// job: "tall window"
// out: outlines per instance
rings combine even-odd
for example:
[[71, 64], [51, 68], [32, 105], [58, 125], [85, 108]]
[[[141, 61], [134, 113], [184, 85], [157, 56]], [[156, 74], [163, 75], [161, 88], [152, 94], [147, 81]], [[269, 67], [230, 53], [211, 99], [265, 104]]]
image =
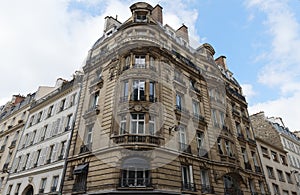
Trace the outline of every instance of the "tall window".
[[66, 141], [62, 141], [61, 144], [61, 146], [59, 158], [62, 159], [63, 159], [65, 153], [66, 147]]
[[241, 129], [240, 123], [236, 122], [236, 127], [238, 135], [238, 136], [242, 136], [243, 138], [243, 135]]
[[151, 70], [155, 70], [155, 61], [153, 57], [150, 57], [149, 66]]
[[41, 129], [40, 136], [40, 141], [43, 141], [45, 139], [45, 135], [48, 128], [48, 125], [46, 125]]
[[231, 142], [227, 140], [225, 140], [225, 148], [228, 156], [233, 156], [233, 154], [231, 148]]
[[55, 192], [57, 188], [59, 177], [60, 176], [54, 176], [53, 179], [51, 188], [51, 192]]
[[280, 193], [278, 185], [277, 185], [273, 183], [272, 185], [273, 187], [274, 195], [279, 195]]
[[48, 110], [47, 115], [47, 117], [51, 117], [52, 115], [53, 107], [55, 106], [51, 105]]
[[259, 181], [259, 185], [261, 194], [265, 194], [265, 192], [264, 183], [261, 181]]
[[45, 189], [47, 181], [47, 178], [42, 178], [41, 181], [39, 191], [41, 193], [43, 193]]
[[91, 101], [90, 108], [96, 108], [97, 104], [98, 106], [99, 95], [99, 91], [98, 91], [94, 93], [93, 93], [91, 97]]
[[210, 186], [209, 176], [208, 171], [207, 169], [202, 169], [200, 170], [201, 178], [202, 192], [208, 192], [208, 190]]
[[155, 117], [153, 115], [149, 115], [149, 134], [151, 135], [155, 135]]
[[284, 181], [284, 176], [282, 171], [277, 169], [277, 173], [279, 181], [280, 181], [284, 182], [285, 180]]
[[144, 114], [131, 114], [131, 127], [130, 129], [132, 134], [144, 134], [145, 132], [145, 118]]
[[182, 186], [183, 190], [187, 190], [194, 191], [195, 189], [194, 190], [193, 178], [193, 174], [192, 165], [188, 165], [190, 166], [183, 166], [181, 167], [182, 175]]
[[250, 187], [250, 191], [252, 194], [255, 193], [255, 187], [253, 179], [248, 179], [249, 187]]
[[222, 128], [225, 124], [225, 113], [221, 111], [219, 111], [220, 120], [220, 124]]
[[37, 122], [38, 124], [41, 120], [42, 115], [42, 111], [40, 111], [37, 116]]
[[51, 144], [50, 149], [48, 156], [47, 163], [50, 163], [51, 162], [51, 158], [53, 153], [54, 147], [54, 145], [52, 145]]
[[177, 93], [176, 96], [176, 108], [180, 110], [181, 110], [183, 105], [182, 106], [183, 102], [182, 95]]
[[272, 160], [277, 162], [278, 160], [277, 153], [273, 151], [271, 151], [271, 154]]
[[71, 128], [72, 124], [71, 117], [72, 119], [72, 114], [69, 114], [67, 117], [67, 123], [66, 121], [65, 131], [67, 131]]
[[23, 170], [25, 170], [27, 164], [30, 154], [28, 154], [30, 153], [26, 154], [25, 158], [23, 162], [24, 162], [23, 166]]
[[266, 166], [269, 178], [275, 178], [273, 168], [268, 166]]
[[71, 107], [75, 104], [76, 94], [77, 93], [73, 94], [70, 98], [69, 108], [70, 107]]
[[145, 100], [145, 81], [143, 80], [134, 80], [133, 83], [133, 100], [137, 101], [138, 100]]
[[149, 84], [149, 101], [154, 102], [155, 100], [155, 82], [151, 81]]
[[252, 139], [251, 132], [250, 133], [250, 128], [248, 127], [246, 127], [246, 131], [247, 137], [248, 139]]
[[247, 152], [245, 148], [241, 148], [243, 159], [245, 163], [248, 163], [248, 157]]
[[37, 149], [36, 158], [34, 163], [34, 167], [36, 167], [38, 163], [39, 157], [40, 159], [41, 149], [39, 149], [38, 151]]
[[223, 155], [224, 153], [223, 152], [223, 148], [222, 150], [223, 146], [222, 148], [222, 142], [221, 138], [218, 138], [217, 141], [218, 146], [218, 150], [219, 154]]
[[87, 127], [85, 135], [85, 140], [84, 138], [85, 141], [84, 142], [86, 146], [90, 146], [92, 142], [92, 137], [93, 129], [93, 125], [92, 127], [91, 125]]
[[198, 149], [201, 149], [203, 147], [204, 139], [204, 133], [199, 131], [197, 131], [197, 137], [196, 137]]
[[186, 131], [185, 127], [180, 125], [179, 128], [179, 141], [181, 146], [180, 147], [181, 149], [185, 149], [186, 146], [185, 146], [187, 142], [186, 137]]
[[29, 124], [28, 127], [31, 127], [33, 124], [34, 116], [31, 116], [29, 120]]
[[126, 115], [122, 115], [121, 118], [120, 123], [120, 127], [119, 134], [122, 135], [126, 133], [126, 127], [127, 119]]
[[59, 111], [63, 111], [65, 106], [66, 99], [62, 99], [64, 100], [61, 100], [60, 104]]
[[15, 190], [15, 194], [19, 194], [19, 190], [20, 190], [21, 183], [17, 183]]
[[212, 122], [214, 127], [219, 127], [219, 125], [217, 115], [217, 111], [215, 109], [211, 109], [212, 119], [213, 121]]
[[145, 68], [146, 67], [145, 60], [145, 56], [143, 55], [136, 55], [135, 58], [135, 66], [133, 67], [138, 68]]
[[256, 155], [256, 153], [252, 151], [252, 153], [251, 151], [253, 161], [255, 166], [259, 166]]
[[129, 88], [128, 81], [124, 81], [123, 86], [123, 97], [121, 98], [124, 98], [124, 102], [126, 100], [128, 100], [128, 92]]
[[195, 117], [199, 117], [200, 115], [200, 111], [199, 107], [200, 109], [199, 102], [194, 100], [192, 101], [193, 113]]

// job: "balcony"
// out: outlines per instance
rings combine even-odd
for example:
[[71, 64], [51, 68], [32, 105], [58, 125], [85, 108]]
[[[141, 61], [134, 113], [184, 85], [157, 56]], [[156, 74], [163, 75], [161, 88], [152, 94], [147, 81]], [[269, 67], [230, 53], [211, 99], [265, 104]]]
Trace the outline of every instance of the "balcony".
[[255, 168], [255, 172], [257, 173], [261, 173], [261, 168], [260, 167], [256, 165]]
[[179, 142], [179, 151], [191, 154], [191, 146], [184, 143]]
[[241, 100], [245, 102], [246, 101], [245, 97], [235, 90], [230, 87], [226, 87], [227, 91], [232, 95]]
[[244, 165], [246, 170], [251, 170], [252, 172], [252, 168], [250, 163], [249, 162], [245, 162]]
[[175, 76], [174, 75], [174, 80], [185, 86], [186, 84], [181, 77]]
[[125, 135], [120, 135], [112, 137], [114, 142], [117, 144], [127, 144], [138, 143], [151, 144], [156, 145], [160, 145], [161, 141], [162, 138], [160, 137], [155, 136], [151, 135], [135, 135], [123, 134]]
[[186, 182], [182, 182], [182, 190], [185, 191], [196, 191], [196, 188], [194, 183]]
[[119, 185], [119, 187], [123, 188], [127, 187], [125, 188], [129, 188], [140, 187], [138, 188], [145, 187], [152, 187], [151, 180], [150, 178], [120, 178]]
[[101, 88], [103, 84], [103, 79], [100, 75], [100, 77], [98, 77], [91, 81], [91, 86], [98, 86], [96, 87]]
[[214, 188], [212, 186], [203, 184], [201, 186], [201, 193], [204, 194], [214, 194], [215, 192], [214, 193]]
[[193, 115], [193, 119], [198, 121], [201, 122], [205, 122], [205, 117], [197, 113], [194, 113]]
[[83, 153], [90, 152], [92, 148], [91, 142], [90, 144], [82, 145], [81, 144], [80, 150], [80, 154]]
[[138, 69], [145, 69], [146, 68], [146, 64], [145, 63], [142, 63], [138, 64], [133, 64], [133, 68]]
[[224, 195], [244, 195], [243, 191], [239, 190], [241, 189], [229, 188], [225, 188], [224, 191]]
[[183, 113], [187, 115], [189, 115], [189, 110], [185, 108], [182, 106], [176, 105], [175, 111], [179, 113], [179, 114]]
[[198, 150], [199, 157], [205, 158], [209, 158], [208, 153], [208, 151], [206, 149], [200, 148]]
[[97, 115], [101, 112], [100, 111], [99, 105], [95, 105], [91, 106], [87, 111], [86, 109], [85, 113], [83, 117], [85, 118], [88, 118], [92, 116]]

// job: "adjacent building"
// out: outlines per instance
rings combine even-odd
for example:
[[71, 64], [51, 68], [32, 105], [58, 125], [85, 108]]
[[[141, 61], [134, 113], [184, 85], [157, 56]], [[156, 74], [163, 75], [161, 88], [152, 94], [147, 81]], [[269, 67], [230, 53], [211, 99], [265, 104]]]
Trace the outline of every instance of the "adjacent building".
[[277, 118], [267, 118], [264, 114], [264, 112], [261, 112], [250, 116], [257, 142], [258, 148], [264, 171], [267, 182], [269, 186], [270, 191], [272, 194], [291, 195], [300, 195], [299, 184], [299, 168], [300, 164], [297, 163], [297, 159], [299, 161], [299, 139], [291, 132], [285, 127], [281, 125], [282, 121]]
[[3, 194], [47, 194], [60, 192], [64, 175], [64, 171], [68, 148], [78, 104], [80, 85], [78, 78], [80, 78], [80, 74], [76, 74], [73, 80], [69, 81], [58, 79], [54, 87], [40, 86], [35, 95], [34, 103], [32, 102], [28, 111], [29, 115], [18, 145], [18, 150], [14, 156], [14, 160], [9, 172], [9, 177]]
[[4, 194], [3, 191], [6, 184], [9, 172], [12, 165], [13, 158], [16, 152], [16, 147], [19, 141], [26, 121], [28, 116], [28, 110], [33, 99], [35, 96], [30, 94], [25, 97], [20, 95], [14, 95], [11, 101], [4, 105], [0, 107], [0, 171], [1, 169], [0, 176], [0, 194]]
[[[248, 115], [246, 98], [242, 95], [242, 89], [229, 70], [226, 63], [226, 57], [222, 56], [214, 60], [214, 48], [206, 43], [195, 49], [189, 46], [188, 28], [183, 24], [177, 31], [163, 24], [162, 6], [158, 5], [154, 7], [146, 3], [140, 2], [129, 6], [133, 16], [123, 23], [112, 17], [106, 17], [104, 33], [95, 43], [89, 52], [86, 63], [83, 68], [84, 73], [76, 120], [72, 136], [62, 194], [219, 194], [234, 195], [267, 194], [268, 190], [262, 169], [250, 120]], [[25, 148], [20, 149], [20, 163], [29, 151]], [[16, 175], [14, 183], [22, 182]], [[24, 168], [24, 160], [17, 169]], [[37, 114], [41, 111], [36, 109], [32, 113]], [[49, 151], [44, 159], [49, 159]], [[37, 128], [31, 127], [28, 133]]]

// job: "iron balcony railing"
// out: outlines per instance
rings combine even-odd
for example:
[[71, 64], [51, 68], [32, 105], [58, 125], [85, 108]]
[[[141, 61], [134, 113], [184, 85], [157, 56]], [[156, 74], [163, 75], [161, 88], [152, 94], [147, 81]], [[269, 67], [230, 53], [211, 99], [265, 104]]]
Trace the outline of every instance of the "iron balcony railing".
[[179, 142], [179, 151], [186, 152], [187, 153], [191, 153], [191, 146], [185, 143], [183, 143]]
[[122, 135], [118, 135], [113, 137], [114, 142], [118, 144], [125, 144], [138, 143], [153, 144], [158, 145], [162, 142], [161, 141], [162, 138], [152, 135], [135, 135], [126, 134]]
[[239, 190], [241, 189], [229, 188], [224, 188], [224, 195], [244, 195], [243, 191]]
[[187, 191], [196, 191], [196, 188], [194, 183], [186, 182], [182, 182], [182, 190]]
[[149, 178], [120, 178], [119, 187], [150, 187], [152, 186], [151, 181], [151, 179]]
[[201, 187], [201, 192], [203, 193], [207, 193], [211, 194], [215, 193], [214, 190], [215, 189], [211, 186], [206, 184], [202, 184]]

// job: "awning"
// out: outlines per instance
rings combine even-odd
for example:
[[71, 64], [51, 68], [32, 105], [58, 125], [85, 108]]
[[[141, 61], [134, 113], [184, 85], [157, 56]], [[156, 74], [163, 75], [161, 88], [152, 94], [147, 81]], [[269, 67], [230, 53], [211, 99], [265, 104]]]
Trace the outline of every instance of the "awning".
[[74, 175], [81, 174], [87, 171], [88, 165], [89, 164], [84, 164], [80, 165], [76, 166], [76, 167], [73, 171], [73, 173]]

